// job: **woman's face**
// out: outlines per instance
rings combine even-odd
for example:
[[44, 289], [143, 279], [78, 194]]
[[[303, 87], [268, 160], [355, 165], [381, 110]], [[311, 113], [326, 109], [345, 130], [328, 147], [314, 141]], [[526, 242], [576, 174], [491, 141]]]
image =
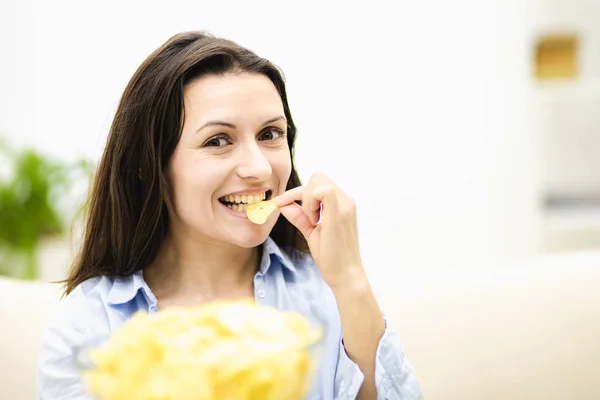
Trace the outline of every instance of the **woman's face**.
[[277, 220], [280, 212], [274, 212], [264, 225], [256, 225], [249, 221], [245, 215], [246, 204], [275, 196], [284, 192], [292, 169], [290, 153], [286, 138], [287, 126], [282, 102], [278, 92], [269, 78], [261, 74], [239, 73], [229, 73], [222, 75], [207, 75], [187, 85], [184, 91], [185, 122], [180, 140], [177, 145], [166, 172], [166, 176], [169, 186], [171, 229], [209, 242], [228, 243], [243, 247], [254, 247], [265, 241]]

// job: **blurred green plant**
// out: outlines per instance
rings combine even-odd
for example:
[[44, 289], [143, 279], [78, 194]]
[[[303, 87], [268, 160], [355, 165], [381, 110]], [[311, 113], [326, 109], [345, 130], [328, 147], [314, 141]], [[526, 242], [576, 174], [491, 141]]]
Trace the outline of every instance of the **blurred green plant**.
[[41, 241], [45, 238], [64, 234], [69, 224], [69, 216], [60, 210], [60, 197], [67, 195], [76, 184], [84, 179], [89, 183], [93, 170], [90, 161], [82, 160], [71, 163], [63, 163], [53, 159], [33, 149], [17, 149], [10, 146], [6, 140], [0, 137], [0, 163], [7, 162], [12, 173], [9, 177], [0, 176], [0, 275], [31, 280], [39, 276], [37, 254]]

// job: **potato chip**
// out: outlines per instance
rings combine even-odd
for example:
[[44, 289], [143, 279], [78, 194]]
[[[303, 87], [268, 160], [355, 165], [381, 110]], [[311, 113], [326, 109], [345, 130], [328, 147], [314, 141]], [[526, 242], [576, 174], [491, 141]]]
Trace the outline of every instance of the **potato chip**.
[[275, 203], [273, 199], [265, 201], [258, 202], [256, 203], [248, 204], [246, 212], [248, 219], [252, 222], [256, 224], [264, 224], [267, 220], [270, 214], [277, 209], [277, 205]]

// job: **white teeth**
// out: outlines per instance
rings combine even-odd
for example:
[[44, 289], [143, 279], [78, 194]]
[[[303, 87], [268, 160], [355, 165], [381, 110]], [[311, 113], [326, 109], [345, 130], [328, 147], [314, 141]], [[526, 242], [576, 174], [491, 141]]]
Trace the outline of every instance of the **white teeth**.
[[[234, 207], [236, 202], [238, 205], [256, 203], [266, 199], [266, 192], [261, 192], [263, 193], [259, 193], [240, 195], [227, 195], [222, 198], [225, 202], [229, 203], [233, 203]], [[230, 206], [232, 205], [227, 205]], [[238, 209], [239, 211], [239, 206]]]
[[228, 205], [233, 211], [244, 212], [247, 210], [247, 204], [235, 204], [231, 205]]

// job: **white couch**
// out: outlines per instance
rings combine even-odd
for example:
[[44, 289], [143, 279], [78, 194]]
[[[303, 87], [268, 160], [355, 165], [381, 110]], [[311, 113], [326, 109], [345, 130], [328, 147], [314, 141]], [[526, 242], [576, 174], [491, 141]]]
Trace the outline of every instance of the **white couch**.
[[32, 400], [35, 396], [35, 374], [37, 351], [40, 335], [49, 315], [57, 304], [61, 296], [58, 286], [39, 282], [24, 282], [0, 277], [0, 400]]
[[[404, 347], [418, 374], [426, 400], [513, 399], [600, 399], [600, 251], [550, 257], [521, 264], [471, 271], [401, 276], [396, 287], [377, 291], [392, 325], [400, 331]], [[0, 331], [0, 400], [29, 400], [34, 398], [35, 363], [39, 334], [47, 317], [59, 299], [58, 288], [47, 284], [29, 283], [0, 279], [0, 320], [2, 324]]]

